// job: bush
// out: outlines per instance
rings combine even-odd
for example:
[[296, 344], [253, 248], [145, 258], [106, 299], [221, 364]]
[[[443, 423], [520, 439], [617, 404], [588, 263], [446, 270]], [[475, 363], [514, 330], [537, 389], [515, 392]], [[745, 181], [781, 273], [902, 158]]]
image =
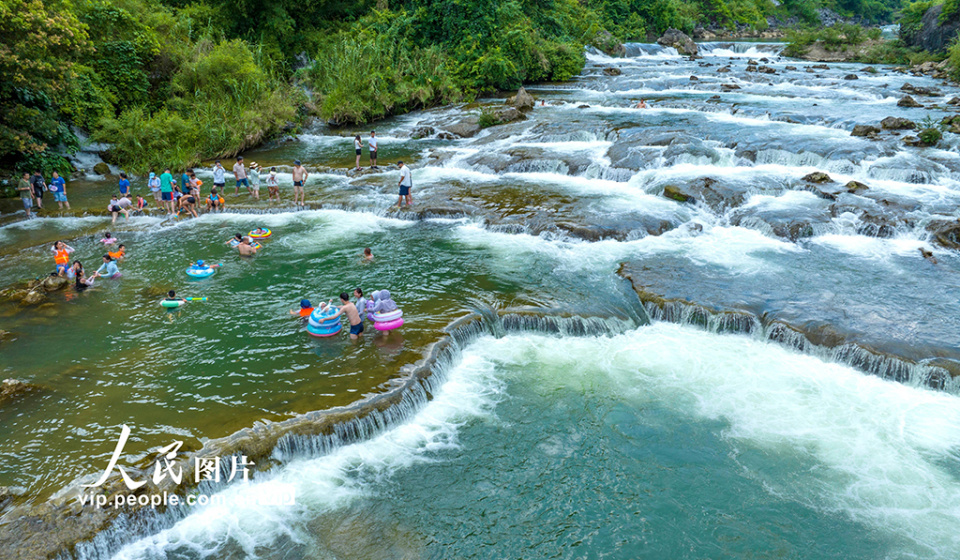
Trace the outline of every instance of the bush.
[[918, 136], [921, 142], [926, 146], [935, 146], [942, 138], [942, 134], [940, 130], [936, 128], [925, 128], [919, 132]]

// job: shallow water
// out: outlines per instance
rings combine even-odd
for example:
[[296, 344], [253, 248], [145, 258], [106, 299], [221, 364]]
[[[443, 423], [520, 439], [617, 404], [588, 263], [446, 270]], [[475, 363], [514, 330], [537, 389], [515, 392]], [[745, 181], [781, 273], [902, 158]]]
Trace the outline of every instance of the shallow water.
[[[49, 218], [0, 226], [0, 286], [46, 274], [50, 266], [49, 243], [66, 238], [89, 269], [103, 249], [97, 242], [107, 228], [129, 247], [121, 281], [104, 280], [86, 293], [63, 292], [38, 309], [1, 305], [2, 328], [15, 334], [0, 351], [0, 374], [39, 384], [42, 390], [1, 406], [0, 484], [24, 487], [33, 501], [103, 469], [124, 422], [134, 429], [125, 457], [132, 463], [177, 437], [189, 450], [250, 425], [350, 403], [382, 389], [444, 334], [443, 327], [470, 312], [512, 307], [621, 319], [628, 332], [609, 336], [554, 336], [530, 331], [468, 341], [456, 363], [444, 364], [430, 402], [371, 438], [318, 456], [284, 457], [254, 484], [292, 483], [299, 503], [291, 509], [205, 509], [131, 532], [108, 531], [124, 558], [602, 557], [954, 558], [960, 551], [952, 526], [960, 520], [960, 406], [956, 394], [919, 388], [920, 380], [887, 381], [750, 337], [711, 334], [678, 325], [645, 325], [640, 302], [617, 272], [623, 263], [636, 284], [654, 293], [720, 310], [739, 309], [806, 329], [828, 328], [850, 341], [915, 361], [960, 358], [957, 254], [931, 243], [927, 223], [960, 217], [960, 154], [954, 134], [935, 149], [906, 148], [889, 132], [876, 141], [849, 137], [853, 124], [874, 124], [888, 115], [939, 119], [955, 89], [879, 66], [875, 75], [847, 63], [807, 72], [811, 64], [779, 58], [779, 44], [715, 44], [696, 62], [654, 45], [630, 45], [624, 60], [591, 53], [584, 73], [571, 83], [530, 88], [543, 101], [525, 120], [484, 130], [471, 140], [409, 139], [417, 125], [443, 130], [469, 109], [451, 106], [378, 122], [382, 172], [358, 177], [316, 173], [307, 184], [307, 199], [324, 209], [277, 213], [278, 206], [228, 194], [228, 212], [194, 220]], [[303, 297], [324, 301], [354, 287], [389, 288], [404, 311], [404, 328], [385, 337], [368, 331], [361, 342], [312, 339], [287, 312]], [[320, 127], [294, 141], [244, 154], [262, 165], [353, 166], [352, 134]], [[413, 163], [417, 213], [394, 211], [397, 172], [388, 165], [400, 158]], [[221, 243], [261, 224], [276, 231], [258, 256], [243, 260]], [[801, 178], [814, 170], [869, 185], [859, 194], [824, 195]], [[945, 90], [924, 109], [896, 108], [904, 82]], [[114, 182], [93, 177], [67, 187], [80, 203], [108, 198]], [[182, 270], [197, 257], [225, 265], [212, 279], [190, 282]], [[163, 291], [210, 298], [170, 314], [156, 305]], [[663, 197], [665, 187], [700, 188], [695, 204]], [[747, 60], [765, 58], [778, 74], [746, 73]], [[77, 558], [110, 558], [105, 548], [80, 548]], [[377, 262], [360, 264], [362, 247], [372, 247]], [[235, 484], [222, 492], [242, 495], [257, 490]], [[918, 249], [931, 250], [938, 264], [925, 260]], [[620, 67], [621, 76], [603, 75], [607, 66]], [[631, 108], [643, 96], [652, 108]]]

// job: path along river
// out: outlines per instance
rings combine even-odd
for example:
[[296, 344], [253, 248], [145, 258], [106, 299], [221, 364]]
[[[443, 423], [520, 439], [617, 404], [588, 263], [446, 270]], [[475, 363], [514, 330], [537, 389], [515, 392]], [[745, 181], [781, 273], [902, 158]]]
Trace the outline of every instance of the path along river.
[[[0, 407], [0, 485], [23, 489], [24, 508], [100, 474], [125, 423], [133, 428], [123, 464], [133, 464], [174, 439], [188, 452], [263, 420], [277, 422], [351, 403], [397, 386], [438, 339], [451, 342], [426, 378], [383, 414], [350, 423], [351, 437], [284, 436], [269, 453], [272, 468], [218, 491], [225, 495], [257, 494], [281, 483], [296, 489], [296, 506], [209, 506], [123, 520], [72, 551], [77, 558], [816, 558], [958, 558], [960, 543], [960, 398], [949, 366], [960, 359], [960, 256], [931, 242], [928, 223], [960, 217], [960, 151], [951, 133], [937, 148], [908, 148], [890, 131], [875, 139], [850, 137], [851, 128], [893, 116], [940, 119], [957, 90], [884, 67], [836, 64], [823, 69], [777, 56], [780, 45], [703, 44], [703, 59], [692, 61], [654, 45], [631, 45], [622, 60], [591, 53], [584, 73], [570, 83], [531, 89], [544, 102], [520, 122], [486, 129], [471, 139], [445, 140], [436, 137], [466, 110], [452, 106], [379, 122], [382, 165], [402, 158], [413, 164], [417, 213], [386, 210], [396, 199], [396, 170], [358, 176], [314, 174], [306, 192], [324, 208], [291, 212], [229, 211], [192, 220], [130, 219], [110, 229], [129, 248], [121, 281], [104, 280], [89, 292], [56, 295], [41, 308], [0, 307], [1, 327], [15, 335], [0, 346], [0, 375], [35, 383], [40, 389]], [[107, 219], [90, 216], [20, 221], [0, 228], [0, 286], [43, 274], [51, 267], [50, 242], [65, 238], [88, 268], [98, 260]], [[286, 314], [303, 296], [322, 301], [354, 287], [390, 290], [404, 311], [405, 327], [388, 335], [317, 340]], [[264, 165], [351, 166], [353, 137], [322, 130], [245, 156]], [[222, 243], [227, 237], [263, 225], [275, 232], [256, 259], [240, 260]], [[898, 108], [903, 83], [942, 87], [944, 95], [922, 99], [928, 108]], [[158, 295], [170, 288], [209, 300], [170, 314], [157, 307]], [[210, 279], [190, 283], [182, 270], [197, 257], [226, 264]], [[76, 182], [77, 200], [110, 193], [111, 181]], [[815, 170], [831, 175], [835, 189], [801, 179]], [[746, 72], [749, 59], [761, 60], [776, 73]], [[470, 313], [482, 318], [472, 326], [447, 326]], [[678, 189], [695, 199], [684, 203], [663, 196]], [[854, 179], [868, 186], [853, 193], [839, 187]], [[364, 246], [373, 248], [375, 263], [359, 262]], [[433, 126], [434, 135], [414, 140], [412, 131]], [[651, 108], [631, 108], [642, 97]]]

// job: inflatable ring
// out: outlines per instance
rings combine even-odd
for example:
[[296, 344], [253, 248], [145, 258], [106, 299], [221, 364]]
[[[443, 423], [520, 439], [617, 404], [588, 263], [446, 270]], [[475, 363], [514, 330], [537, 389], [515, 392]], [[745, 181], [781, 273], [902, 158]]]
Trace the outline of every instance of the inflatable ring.
[[256, 230], [251, 230], [248, 235], [254, 239], [264, 239], [270, 237], [272, 234], [272, 230], [264, 228], [266, 232], [261, 234], [255, 234], [254, 231]]
[[375, 322], [389, 322], [394, 321], [401, 318], [403, 314], [402, 310], [396, 308], [396, 310], [384, 313], [378, 312], [372, 314], [371, 317]]
[[387, 331], [395, 329], [401, 327], [404, 323], [403, 318], [399, 318], [391, 321], [382, 322], [376, 321], [374, 323], [374, 328], [379, 331]]
[[211, 276], [216, 272], [216, 268], [205, 266], [197, 267], [199, 266], [189, 266], [185, 271], [186, 274], [194, 278], [206, 278]]
[[162, 300], [160, 303], [161, 306], [165, 308], [178, 308], [185, 304], [185, 302], [178, 300]]
[[231, 239], [230, 244], [231, 247], [237, 247], [239, 244], [240, 246], [241, 241], [239, 241], [234, 238], [235, 239]]
[[334, 313], [330, 314], [329, 310], [321, 310], [317, 307], [308, 319], [307, 332], [313, 336], [320, 337], [329, 337], [337, 334], [342, 330], [341, 315], [341, 310], [337, 308]]

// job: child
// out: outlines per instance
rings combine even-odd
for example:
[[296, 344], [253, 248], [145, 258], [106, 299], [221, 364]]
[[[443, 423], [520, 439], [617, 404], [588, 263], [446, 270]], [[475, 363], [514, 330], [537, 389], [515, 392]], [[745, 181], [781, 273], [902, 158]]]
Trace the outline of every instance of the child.
[[398, 309], [397, 305], [391, 298], [391, 296], [388, 290], [379, 290], [381, 291], [376, 291], [371, 294], [372, 299], [367, 304], [367, 311], [368, 315], [379, 312], [380, 313], [386, 313], [394, 311]]
[[258, 201], [260, 200], [259, 194], [260, 182], [260, 176], [259, 174], [260, 170], [259, 166], [256, 162], [252, 162], [247, 173], [247, 177], [250, 183], [249, 190], [253, 197]]
[[267, 179], [268, 190], [269, 194], [269, 200], [273, 200], [275, 196], [278, 203], [280, 199], [279, 187], [276, 174], [276, 167], [272, 167], [269, 175]]
[[300, 310], [289, 310], [291, 315], [302, 317], [300, 318], [309, 317], [313, 313], [314, 309], [312, 306], [310, 301], [306, 299], [302, 299], [300, 303]]
[[192, 262], [190, 266], [194, 268], [202, 268], [206, 267], [211, 268], [219, 268], [222, 264], [205, 264], [205, 260], [198, 260], [193, 263]]
[[103, 238], [99, 241], [105, 245], [109, 245], [113, 244], [117, 242], [116, 238], [112, 237], [112, 235], [109, 231], [104, 234], [104, 238]]
[[129, 219], [129, 213], [126, 208], [123, 207], [118, 199], [117, 195], [113, 195], [111, 200], [108, 204], [108, 210], [112, 215], [112, 223], [115, 223], [117, 218], [121, 212], [123, 213], [126, 219]]
[[67, 273], [67, 269], [69, 265], [69, 254], [75, 251], [73, 248], [67, 245], [62, 241], [57, 241], [52, 248], [54, 254], [57, 276], [63, 276]]
[[174, 290], [169, 290], [167, 296], [169, 296], [162, 301], [169, 302], [178, 302], [182, 304], [188, 301], [182, 298], [177, 298]]
[[108, 251], [108, 255], [113, 259], [119, 262], [122, 262], [125, 256], [125, 244], [121, 244], [117, 247], [117, 251], [113, 252]]
[[84, 271], [82, 264], [80, 261], [75, 260], [72, 266], [67, 269], [66, 274], [66, 278], [69, 280], [74, 280], [78, 277], [83, 277]]
[[231, 238], [224, 242], [232, 247], [236, 247], [243, 241], [243, 237], [241, 233], [237, 233]]
[[136, 215], [143, 215], [144, 211], [148, 204], [142, 196], [138, 194], [136, 202]]
[[256, 235], [261, 235], [266, 234], [268, 230], [261, 227], [259, 227], [249, 233]]
[[363, 257], [362, 257], [364, 262], [372, 262], [374, 259], [371, 248], [367, 247], [363, 249]]
[[217, 189], [213, 188], [206, 201], [206, 206], [208, 211], [213, 211], [217, 210], [220, 204], [220, 200]]

